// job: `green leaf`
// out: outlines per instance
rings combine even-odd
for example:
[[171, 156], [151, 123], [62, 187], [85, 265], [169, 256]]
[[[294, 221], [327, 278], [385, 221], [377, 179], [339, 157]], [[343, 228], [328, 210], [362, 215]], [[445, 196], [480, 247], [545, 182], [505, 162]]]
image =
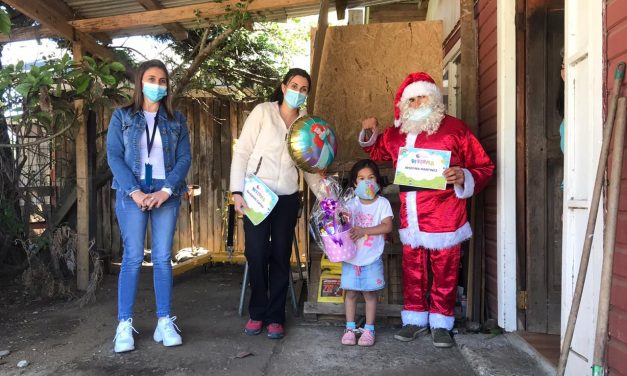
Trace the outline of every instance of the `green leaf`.
[[35, 77], [36, 77], [40, 75], [41, 70], [38, 66], [34, 65], [31, 67], [30, 74]]
[[22, 71], [24, 66], [24, 61], [21, 60], [17, 62], [15, 69], [17, 71]]
[[89, 87], [90, 83], [92, 79], [90, 76], [86, 75], [82, 75], [77, 78], [74, 82], [74, 84], [76, 88], [77, 94], [80, 94], [86, 91]]
[[36, 115], [37, 119], [47, 124], [51, 124], [52, 122], [52, 116], [49, 114], [51, 113], [41, 111], [41, 112], [36, 113]]
[[107, 85], [115, 85], [117, 82], [116, 78], [114, 76], [110, 75], [102, 75], [101, 78], [102, 82], [106, 84]]
[[110, 69], [115, 72], [124, 72], [126, 69], [124, 65], [122, 63], [118, 62], [111, 62], [113, 63], [109, 64]]
[[40, 77], [40, 82], [41, 84], [50, 86], [53, 84], [53, 80], [51, 76], [52, 75], [46, 74], [41, 76]]
[[8, 14], [4, 9], [0, 9], [0, 33], [6, 34], [8, 35], [10, 34], [11, 26], [12, 25], [11, 20]]
[[88, 56], [83, 56], [83, 60], [87, 62], [92, 68], [96, 66], [96, 62], [95, 61], [92, 57]]
[[22, 97], [26, 97], [29, 93], [32, 87], [32, 84], [27, 82], [25, 82], [16, 86], [15, 89]]

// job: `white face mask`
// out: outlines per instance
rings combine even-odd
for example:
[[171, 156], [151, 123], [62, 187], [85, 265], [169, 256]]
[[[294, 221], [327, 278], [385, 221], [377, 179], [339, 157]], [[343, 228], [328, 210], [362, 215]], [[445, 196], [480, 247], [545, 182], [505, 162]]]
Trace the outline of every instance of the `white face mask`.
[[423, 121], [429, 117], [432, 114], [433, 110], [430, 106], [423, 105], [416, 109], [408, 109], [409, 113], [409, 115], [407, 119], [415, 122], [419, 122]]

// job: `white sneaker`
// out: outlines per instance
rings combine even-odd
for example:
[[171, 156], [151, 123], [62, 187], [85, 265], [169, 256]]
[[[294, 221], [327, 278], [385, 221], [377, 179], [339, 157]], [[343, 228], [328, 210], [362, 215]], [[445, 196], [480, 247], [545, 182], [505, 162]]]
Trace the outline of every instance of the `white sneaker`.
[[171, 317], [167, 316], [165, 317], [159, 318], [157, 326], [154, 333], [153, 338], [156, 342], [163, 342], [163, 345], [167, 347], [173, 346], [177, 346], [182, 344], [182, 340], [181, 336], [176, 332], [181, 330], [174, 323], [177, 317], [175, 316]]
[[128, 318], [130, 319], [120, 321], [118, 325], [116, 330], [116, 334], [114, 338], [114, 350], [116, 353], [125, 352], [129, 351], [134, 350], [134, 343], [133, 332], [138, 333], [132, 325], [132, 318]]

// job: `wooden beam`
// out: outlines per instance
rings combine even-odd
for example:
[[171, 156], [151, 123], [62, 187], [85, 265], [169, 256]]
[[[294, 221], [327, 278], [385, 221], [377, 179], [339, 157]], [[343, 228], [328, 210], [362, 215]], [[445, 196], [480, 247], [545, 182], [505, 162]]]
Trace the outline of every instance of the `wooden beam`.
[[[476, 44], [477, 38], [474, 9], [474, 0], [460, 0], [460, 37], [461, 41], [460, 52], [461, 57], [460, 68], [460, 97], [463, 98], [461, 105], [461, 117], [467, 123], [474, 134], [478, 136], [478, 61]], [[483, 252], [483, 240], [480, 236], [484, 233], [483, 228], [482, 216], [479, 216], [481, 208], [478, 207], [478, 203], [481, 198], [473, 197], [471, 201], [470, 214], [470, 221], [473, 227], [473, 233], [478, 234], [469, 242], [468, 263], [470, 268], [467, 283], [467, 318], [478, 321], [481, 315], [481, 305], [480, 301], [481, 291], [481, 256]]]
[[[75, 103], [75, 109], [78, 116], [79, 125], [76, 135], [75, 144], [77, 211], [77, 253], [76, 257], [77, 263], [77, 288], [80, 290], [86, 290], [89, 283], [89, 217], [90, 213], [89, 190], [88, 156], [87, 149], [87, 118], [85, 111], [84, 100], [77, 100]], [[81, 62], [84, 52], [81, 43], [75, 41], [73, 44], [73, 54], [75, 62]]]
[[[184, 40], [188, 38], [188, 33], [186, 29], [178, 23], [166, 23], [161, 25], [171, 33], [174, 38], [179, 41]], [[145, 9], [150, 10], [159, 10], [164, 8], [159, 0], [137, 0]]]
[[313, 52], [312, 56], [311, 73], [312, 86], [308, 98], [308, 104], [307, 104], [309, 113], [313, 113], [314, 106], [317, 89], [317, 83], [319, 74], [324, 42], [328, 25], [328, 20], [329, 0], [320, 0], [320, 7], [318, 25], [315, 36]]
[[348, 1], [346, 0], [336, 0], [335, 2], [337, 17], [338, 20], [344, 20], [346, 15], [346, 10]]
[[[74, 29], [68, 22], [70, 20], [67, 9], [59, 4], [61, 2], [54, 0], [4, 0], [5, 3], [27, 16], [39, 22], [45, 27], [62, 37], [70, 41], [80, 41], [82, 50], [90, 53], [104, 60], [119, 60], [111, 48], [98, 44], [95, 38], [88, 34]], [[132, 81], [134, 78], [134, 70], [127, 62], [123, 62], [127, 68], [126, 75]]]
[[[160, 25], [166, 20], [168, 22], [184, 22], [193, 21], [198, 18], [203, 19], [214, 19], [227, 13], [225, 9], [227, 5], [233, 9], [240, 0], [226, 0], [220, 3], [213, 2], [176, 7], [158, 10], [154, 10], [114, 16], [102, 17], [70, 21], [68, 24], [83, 32], [88, 32], [109, 31]], [[314, 5], [320, 2], [316, 0], [256, 0], [248, 5], [248, 11], [253, 12], [260, 12], [293, 7]], [[18, 0], [12, 0], [9, 2], [18, 2]]]
[[83, 49], [92, 53], [103, 59], [113, 59], [115, 56], [113, 52], [105, 47], [98, 44], [94, 38], [87, 34], [75, 31], [73, 27], [67, 23], [69, 19], [60, 12], [49, 7], [50, 1], [38, 0], [7, 0], [4, 2], [31, 18], [38, 21], [44, 26], [56, 32], [62, 37], [71, 41], [80, 40]]
[[24, 41], [47, 38], [55, 36], [58, 36], [58, 34], [49, 28], [44, 26], [33, 26], [31, 27], [12, 28], [9, 35], [0, 34], [0, 43], [4, 43]]

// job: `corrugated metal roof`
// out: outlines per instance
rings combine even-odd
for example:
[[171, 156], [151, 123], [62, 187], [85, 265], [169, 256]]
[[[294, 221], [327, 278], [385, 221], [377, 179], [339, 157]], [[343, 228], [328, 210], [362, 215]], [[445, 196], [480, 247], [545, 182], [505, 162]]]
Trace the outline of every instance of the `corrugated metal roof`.
[[[145, 11], [145, 8], [135, 0], [63, 0], [71, 9], [83, 19], [112, 16], [135, 13]], [[284, 21], [288, 18], [300, 17], [314, 15], [318, 14], [320, 5], [316, 4], [311, 6], [306, 6], [290, 7], [267, 12], [263, 12], [263, 18], [269, 21]], [[119, 36], [140, 35], [157, 34], [167, 32], [162, 26], [151, 26], [137, 29], [128, 29], [107, 33], [113, 36]], [[380, 5], [403, 2], [416, 2], [414, 1], [384, 0], [349, 0], [347, 3], [347, 9], [358, 7]], [[207, 3], [210, 1], [202, 0], [159, 0], [164, 8], [170, 8], [196, 4]], [[199, 26], [195, 21], [191, 22], [181, 22], [182, 26], [189, 29]], [[335, 11], [335, 2], [330, 0], [330, 10]]]

